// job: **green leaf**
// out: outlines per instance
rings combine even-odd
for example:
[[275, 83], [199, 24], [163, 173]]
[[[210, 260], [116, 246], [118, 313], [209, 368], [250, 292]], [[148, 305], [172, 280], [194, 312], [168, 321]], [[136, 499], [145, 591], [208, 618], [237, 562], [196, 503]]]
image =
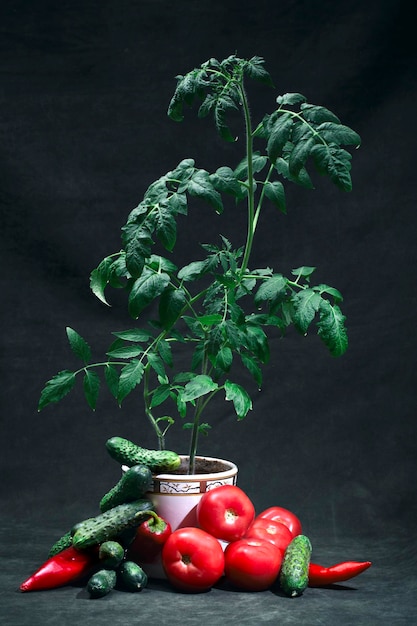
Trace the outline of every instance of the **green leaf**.
[[274, 86], [270, 75], [264, 67], [264, 59], [258, 56], [254, 56], [247, 61], [244, 67], [244, 71], [249, 77], [269, 86]]
[[272, 201], [278, 208], [282, 213], [286, 214], [286, 207], [285, 190], [283, 185], [281, 182], [277, 181], [272, 182], [268, 181], [265, 185], [265, 193], [266, 197]]
[[206, 314], [208, 315], [199, 316], [196, 318], [202, 326], [206, 326], [205, 327], [217, 325], [221, 322], [223, 318], [222, 315], [218, 314]]
[[165, 330], [170, 328], [177, 320], [187, 303], [187, 297], [185, 291], [180, 288], [169, 288], [162, 293], [159, 304], [159, 316], [162, 326]]
[[227, 193], [235, 197], [240, 197], [241, 193], [241, 186], [233, 170], [229, 167], [219, 167], [214, 174], [210, 175], [210, 179], [214, 187], [217, 191]]
[[299, 172], [306, 162], [311, 153], [312, 150], [315, 145], [317, 140], [315, 135], [308, 133], [301, 139], [295, 144], [289, 158], [289, 171], [293, 176], [297, 176]]
[[[253, 152], [253, 160], [252, 158], [253, 165], [253, 169], [254, 173], [259, 173], [264, 168], [268, 161], [268, 159], [265, 155], [261, 155], [259, 151]], [[246, 156], [238, 165], [235, 169], [234, 172], [235, 177], [239, 180], [243, 180], [247, 178], [248, 170], [248, 162]]]
[[174, 274], [178, 269], [176, 265], [171, 261], [160, 255], [152, 254], [146, 262], [147, 268], [151, 269], [156, 272], [163, 271], [170, 274]]
[[314, 189], [314, 187], [310, 177], [307, 171], [303, 166], [296, 175], [291, 173], [290, 170], [288, 161], [281, 157], [276, 160], [275, 165], [276, 170], [285, 178], [305, 188], [310, 189]]
[[252, 409], [252, 401], [249, 395], [244, 388], [237, 384], [227, 380], [224, 385], [225, 391], [225, 399], [228, 401], [232, 401], [234, 406], [235, 411], [239, 419], [243, 419], [247, 415], [248, 411]]
[[173, 359], [172, 354], [171, 347], [169, 342], [165, 340], [160, 340], [158, 343], [158, 350], [161, 357], [164, 363], [165, 363], [170, 367], [174, 366], [173, 365]]
[[232, 134], [226, 122], [226, 113], [231, 109], [238, 109], [238, 108], [232, 98], [225, 96], [227, 97], [221, 97], [216, 99], [216, 103], [214, 109], [214, 118], [216, 127], [222, 139], [226, 141], [231, 143], [235, 141], [236, 137], [232, 135]]
[[345, 150], [333, 144], [328, 145], [318, 145], [314, 146], [311, 152], [316, 168], [320, 174], [328, 174], [334, 184], [343, 191], [348, 192], [352, 190], [352, 183], [350, 174], [351, 164], [351, 155]]
[[147, 355], [148, 361], [153, 370], [157, 373], [157, 375], [164, 377], [166, 375], [164, 363], [161, 357], [155, 353], [151, 352], [150, 351]]
[[227, 372], [230, 370], [233, 360], [233, 354], [231, 348], [224, 345], [218, 352], [215, 359], [215, 367], [223, 371], [223, 372]]
[[163, 385], [161, 385], [154, 390], [152, 394], [151, 404], [151, 408], [154, 408], [158, 406], [163, 403], [166, 399], [170, 397], [171, 391], [171, 387], [168, 383]]
[[89, 345], [76, 331], [69, 327], [66, 327], [66, 332], [70, 346], [74, 354], [79, 358], [85, 363], [89, 362], [91, 358], [91, 350]]
[[316, 130], [327, 143], [334, 143], [338, 145], [349, 145], [360, 146], [361, 142], [360, 136], [353, 130], [347, 126], [331, 122], [324, 122], [317, 127]]
[[[126, 252], [126, 266], [132, 277], [136, 278], [140, 276], [143, 270], [146, 259], [151, 255], [151, 247], [153, 243], [149, 229], [145, 227], [138, 227], [133, 225], [129, 229], [129, 236], [125, 244]], [[129, 226], [124, 226], [121, 231], [127, 232]]]
[[294, 122], [292, 116], [288, 113], [284, 113], [278, 117], [271, 128], [267, 145], [267, 151], [271, 162], [275, 163], [276, 159], [280, 156], [285, 145], [290, 137]]
[[339, 290], [336, 289], [325, 284], [321, 284], [314, 287], [313, 288], [313, 289], [321, 294], [323, 293], [327, 293], [327, 294], [332, 296], [333, 297], [335, 302], [339, 302], [343, 301], [343, 297]]
[[188, 184], [187, 191], [188, 189], [189, 194], [195, 197], [202, 198], [215, 208], [217, 213], [222, 213], [223, 207], [221, 196], [214, 186], [207, 171], [200, 169], [195, 172]]
[[292, 270], [291, 269], [291, 274], [296, 276], [297, 277], [302, 277], [306, 278], [310, 277], [312, 273], [316, 270], [316, 267], [310, 266], [301, 266], [297, 268]]
[[256, 359], [250, 356], [243, 353], [240, 355], [244, 365], [248, 370], [251, 374], [257, 384], [259, 389], [262, 387], [262, 383], [263, 379], [262, 371], [257, 362]]
[[322, 106], [303, 103], [300, 108], [305, 119], [310, 122], [314, 122], [315, 124], [319, 124], [325, 122], [334, 122], [340, 124], [339, 118], [333, 113], [329, 110]]
[[115, 258], [109, 256], [103, 259], [100, 263], [97, 268], [92, 271], [90, 275], [90, 287], [95, 296], [101, 301], [105, 304], [109, 306], [104, 294], [105, 289], [110, 279], [111, 269]]
[[210, 376], [201, 374], [202, 375], [197, 375], [189, 382], [185, 385], [183, 395], [182, 393], [183, 401], [188, 402], [193, 401], [200, 397], [212, 392], [218, 389], [218, 386], [216, 382], [214, 382]]
[[258, 326], [248, 325], [245, 330], [245, 334], [247, 341], [247, 346], [250, 351], [258, 358], [261, 363], [268, 363], [270, 355], [268, 340], [266, 335], [264, 331]]
[[305, 102], [307, 100], [306, 99], [303, 95], [299, 93], [291, 92], [292, 93], [288, 93], [278, 96], [276, 100], [277, 102], [280, 106], [287, 105], [292, 105]]
[[262, 282], [255, 296], [254, 300], [256, 305], [258, 306], [264, 301], [274, 302], [278, 297], [285, 295], [287, 287], [287, 279], [280, 274], [275, 274], [271, 277]]
[[306, 334], [308, 328], [315, 316], [320, 306], [322, 299], [320, 295], [311, 289], [304, 289], [295, 295], [292, 300], [294, 306], [293, 319], [295, 326], [302, 334]]
[[328, 348], [331, 354], [336, 357], [342, 355], [346, 352], [348, 345], [348, 341], [347, 332], [344, 323], [346, 319], [337, 305], [331, 305], [326, 299], [321, 299], [319, 312], [320, 320], [317, 324], [318, 328], [318, 334]]
[[163, 246], [169, 251], [172, 251], [175, 246], [177, 230], [175, 218], [166, 206], [162, 205], [158, 205], [155, 209], [156, 229], [156, 233]]
[[144, 366], [141, 361], [134, 359], [132, 361], [122, 368], [119, 381], [118, 398], [119, 405], [124, 399], [142, 380], [144, 370]]
[[100, 386], [100, 379], [97, 373], [87, 368], [83, 381], [83, 385], [85, 396], [89, 405], [92, 410], [95, 410], [99, 392]]
[[201, 277], [205, 273], [207, 269], [207, 265], [206, 261], [194, 261], [180, 269], [178, 273], [178, 278], [181, 280], [186, 282], [193, 281]]
[[112, 395], [117, 399], [118, 396], [119, 378], [118, 370], [114, 366], [110, 364], [106, 364], [105, 371], [105, 379], [108, 387]]
[[144, 308], [147, 306], [163, 292], [170, 282], [170, 276], [164, 272], [158, 273], [145, 271], [142, 276], [136, 279], [129, 295], [128, 307], [129, 313], [133, 318], [137, 318]]
[[146, 342], [153, 337], [152, 333], [146, 330], [134, 328], [128, 330], [113, 332], [112, 334], [121, 339], [125, 341], [138, 342]]
[[76, 377], [75, 373], [67, 370], [65, 370], [60, 372], [47, 382], [43, 390], [42, 390], [38, 406], [38, 411], [39, 411], [49, 404], [58, 402], [71, 391], [75, 383]]
[[106, 353], [106, 354], [112, 358], [119, 359], [129, 359], [138, 356], [144, 352], [144, 348], [140, 346], [136, 346], [132, 345], [133, 346], [126, 346], [114, 349]]

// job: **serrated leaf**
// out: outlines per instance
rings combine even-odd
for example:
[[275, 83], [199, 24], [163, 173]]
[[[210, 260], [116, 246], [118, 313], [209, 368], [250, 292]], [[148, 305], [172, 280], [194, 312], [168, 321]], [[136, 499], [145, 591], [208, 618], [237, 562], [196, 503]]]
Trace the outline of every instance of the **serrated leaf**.
[[305, 119], [316, 124], [319, 124], [325, 122], [334, 122], [340, 125], [340, 120], [336, 115], [326, 108], [322, 106], [318, 105], [314, 105], [303, 103], [300, 108]]
[[292, 116], [288, 113], [284, 113], [277, 118], [271, 128], [267, 144], [267, 150], [270, 161], [274, 164], [278, 157], [280, 157], [283, 149], [290, 137], [294, 122]]
[[262, 371], [257, 362], [254, 358], [243, 353], [241, 356], [242, 362], [251, 374], [257, 384], [259, 389], [262, 387], [263, 378]]
[[273, 302], [279, 297], [285, 294], [287, 287], [287, 281], [285, 277], [280, 274], [275, 274], [271, 277], [262, 282], [255, 296], [254, 300], [256, 305], [258, 306], [264, 301], [268, 301]]
[[104, 370], [106, 382], [111, 394], [117, 399], [118, 395], [119, 379], [119, 375], [118, 370], [114, 366], [110, 364], [106, 364], [105, 371]]
[[163, 329], [169, 329], [177, 320], [187, 303], [187, 296], [183, 289], [178, 288], [176, 289], [167, 289], [162, 293], [159, 304], [159, 316]]
[[258, 358], [261, 363], [266, 363], [269, 361], [270, 353], [268, 339], [264, 331], [258, 326], [248, 325], [245, 330], [245, 335], [247, 343], [247, 348]]
[[49, 404], [58, 402], [71, 391], [75, 383], [76, 377], [75, 373], [67, 370], [64, 370], [60, 372], [47, 382], [43, 390], [42, 390], [38, 406], [38, 411], [39, 411]]
[[66, 327], [66, 332], [69, 343], [73, 353], [85, 363], [89, 362], [91, 358], [91, 350], [89, 345], [75, 330], [70, 327]]
[[157, 374], [159, 376], [163, 376], [161, 377], [166, 376], [164, 363], [161, 357], [155, 353], [151, 352], [150, 351], [147, 355], [148, 362], [152, 368]]
[[291, 274], [296, 276], [299, 277], [303, 276], [301, 277], [307, 278], [311, 276], [312, 274], [316, 269], [316, 267], [312, 266], [301, 266], [299, 267], [291, 270]]
[[276, 100], [277, 102], [280, 106], [285, 105], [292, 105], [304, 102], [306, 101], [306, 99], [302, 94], [294, 92], [291, 92], [278, 96]]
[[286, 205], [285, 190], [283, 184], [279, 181], [274, 181], [272, 182], [268, 181], [265, 184], [265, 193], [266, 197], [272, 201], [278, 208], [282, 213], [286, 214]]
[[97, 373], [87, 368], [83, 381], [84, 393], [88, 404], [92, 410], [95, 410], [99, 392], [100, 386], [100, 379]]
[[215, 360], [215, 367], [227, 373], [230, 369], [233, 361], [233, 354], [231, 348], [224, 345], [217, 353]]
[[258, 56], [254, 56], [246, 62], [244, 68], [245, 72], [249, 77], [269, 86], [274, 86], [270, 75], [264, 67], [264, 59]]
[[112, 358], [117, 359], [129, 359], [138, 356], [144, 352], [144, 349], [140, 346], [125, 346], [118, 348], [109, 351], [109, 352], [105, 353]]
[[310, 324], [314, 318], [319, 308], [322, 299], [320, 295], [311, 289], [306, 289], [299, 292], [291, 299], [294, 307], [293, 315], [292, 315], [295, 327], [303, 334], [307, 334], [306, 333]]
[[310, 189], [314, 189], [314, 186], [308, 173], [306, 169], [303, 166], [296, 175], [295, 175], [290, 172], [289, 165], [288, 161], [281, 157], [276, 160], [275, 165], [276, 170], [285, 178], [305, 188]]
[[324, 122], [317, 127], [316, 130], [327, 143], [334, 143], [338, 145], [350, 145], [359, 146], [361, 142], [360, 136], [353, 130], [347, 126], [331, 122]]
[[343, 301], [343, 297], [339, 290], [336, 289], [325, 284], [321, 284], [314, 287], [313, 288], [314, 290], [319, 292], [320, 294], [325, 293], [332, 296], [333, 297], [335, 302], [339, 302]]
[[235, 412], [239, 419], [243, 419], [247, 415], [248, 411], [252, 409], [252, 401], [249, 395], [244, 388], [237, 384], [227, 380], [224, 385], [225, 391], [225, 399], [228, 401], [232, 401], [234, 406]]
[[223, 317], [222, 315], [218, 314], [206, 314], [208, 315], [199, 316], [196, 318], [202, 326], [210, 326], [217, 325], [222, 321]]
[[345, 150], [335, 145], [315, 145], [311, 152], [316, 168], [320, 174], [328, 174], [334, 184], [343, 191], [348, 192], [352, 190], [352, 183], [350, 174], [351, 164], [351, 155]]
[[189, 194], [195, 197], [201, 198], [208, 202], [210, 205], [214, 207], [217, 213], [222, 213], [223, 207], [221, 196], [214, 186], [207, 171], [199, 169], [195, 172], [188, 184], [187, 191], [188, 189]]
[[137, 318], [142, 311], [154, 300], [161, 295], [170, 282], [170, 276], [164, 272], [157, 273], [145, 271], [142, 276], [136, 279], [131, 289], [129, 296], [128, 307], [129, 313], [133, 318]]
[[109, 306], [104, 293], [107, 285], [110, 279], [111, 269], [114, 261], [114, 257], [105, 257], [100, 263], [97, 268], [92, 271], [90, 275], [90, 288], [94, 294], [100, 301]]
[[328, 348], [330, 352], [333, 356], [341, 356], [346, 352], [348, 345], [348, 338], [346, 329], [344, 325], [345, 317], [337, 305], [332, 305], [326, 300], [322, 298], [319, 311], [320, 320], [317, 324], [318, 328], [318, 334]]
[[217, 98], [216, 103], [214, 109], [214, 118], [217, 130], [222, 138], [224, 140], [231, 143], [237, 139], [232, 134], [226, 122], [226, 112], [232, 109], [238, 109], [236, 104], [231, 97], [225, 97]]
[[206, 261], [194, 261], [180, 269], [178, 273], [178, 278], [183, 281], [187, 282], [195, 280], [199, 278], [205, 273], [207, 266]]
[[156, 233], [161, 243], [168, 251], [172, 251], [175, 246], [177, 230], [175, 218], [167, 207], [163, 205], [158, 205], [155, 209], [156, 229]]
[[[153, 241], [149, 229], [144, 227], [133, 226], [132, 228], [129, 228], [129, 236], [125, 244], [126, 254], [126, 266], [132, 277], [136, 278], [141, 275], [147, 258], [151, 256], [151, 246], [153, 245]], [[121, 231], [127, 232], [128, 227], [124, 226]]]
[[218, 389], [217, 382], [213, 381], [211, 377], [207, 375], [201, 374], [202, 375], [197, 375], [190, 381], [185, 385], [184, 390], [182, 395], [183, 401], [188, 402], [196, 400], [196, 399], [214, 391]]
[[171, 347], [169, 342], [165, 340], [160, 340], [158, 343], [158, 350], [161, 357], [164, 363], [165, 363], [170, 367], [174, 366], [173, 365], [173, 359], [172, 354]]
[[174, 274], [178, 269], [176, 265], [170, 260], [160, 255], [152, 254], [146, 262], [146, 267], [153, 270], [153, 271], [158, 272], [163, 271], [170, 274]]
[[[259, 151], [253, 152], [252, 164], [253, 162], [253, 173], [259, 173], [264, 168], [268, 161], [268, 159], [265, 155], [261, 155]], [[238, 165], [235, 169], [234, 172], [235, 177], [239, 180], [243, 180], [247, 178], [248, 170], [248, 162], [246, 156]]]
[[134, 358], [132, 361], [122, 368], [119, 379], [118, 398], [119, 405], [125, 398], [142, 380], [144, 370], [144, 366], [142, 362]]
[[215, 189], [221, 192], [227, 193], [235, 197], [240, 197], [241, 193], [241, 186], [233, 170], [229, 167], [224, 166], [217, 169], [214, 174], [210, 175], [210, 179]]
[[305, 164], [311, 152], [317, 141], [316, 136], [309, 133], [307, 133], [304, 137], [295, 143], [292, 151], [289, 158], [289, 170], [291, 174], [297, 176], [300, 170]]
[[171, 392], [171, 388], [169, 384], [165, 384], [159, 386], [153, 391], [151, 401], [151, 408], [155, 408], [161, 404], [170, 397]]
[[153, 338], [152, 332], [142, 329], [133, 328], [128, 330], [113, 332], [112, 334], [121, 339], [125, 341], [138, 342], [147, 342], [151, 338]]

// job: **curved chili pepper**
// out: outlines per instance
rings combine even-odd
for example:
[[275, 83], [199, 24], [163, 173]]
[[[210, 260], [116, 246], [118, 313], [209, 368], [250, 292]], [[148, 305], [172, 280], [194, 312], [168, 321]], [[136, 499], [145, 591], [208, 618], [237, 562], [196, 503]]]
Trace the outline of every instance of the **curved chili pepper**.
[[160, 553], [164, 544], [170, 535], [172, 531], [170, 524], [165, 520], [152, 511], [149, 511], [150, 517], [137, 527], [135, 538], [129, 547], [128, 554], [128, 558], [141, 563], [152, 563]]
[[311, 587], [325, 586], [348, 580], [360, 574], [371, 566], [371, 562], [368, 561], [364, 562], [346, 561], [327, 567], [312, 563], [309, 564], [308, 585]]
[[44, 562], [34, 574], [21, 584], [19, 588], [22, 592], [38, 590], [52, 589], [70, 583], [91, 571], [98, 559], [98, 555], [97, 550], [91, 551], [80, 551], [71, 546]]

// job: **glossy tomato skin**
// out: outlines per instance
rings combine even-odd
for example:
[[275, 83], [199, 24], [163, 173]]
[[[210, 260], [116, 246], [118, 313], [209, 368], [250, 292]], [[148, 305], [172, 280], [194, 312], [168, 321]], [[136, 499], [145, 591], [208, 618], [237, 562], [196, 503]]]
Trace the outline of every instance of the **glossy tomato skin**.
[[301, 522], [295, 514], [285, 508], [274, 506], [265, 510], [256, 517], [258, 518], [269, 519], [275, 521], [281, 522], [288, 527], [292, 534], [293, 538], [298, 535], [302, 533], [302, 527]]
[[293, 538], [293, 536], [289, 528], [281, 522], [276, 521], [266, 518], [259, 518], [258, 516], [249, 528], [245, 535], [245, 538], [262, 539], [268, 541], [276, 546], [281, 552], [282, 556], [283, 556], [287, 547]]
[[224, 572], [224, 553], [218, 540], [201, 529], [193, 527], [179, 528], [169, 536], [162, 549], [162, 561], [165, 573], [172, 585], [181, 591], [195, 593], [207, 591], [220, 579]]
[[254, 521], [255, 511], [254, 506], [250, 499], [239, 487], [232, 485], [222, 485], [211, 490], [205, 493], [200, 500], [197, 507], [197, 518], [199, 526], [213, 536], [228, 542], [235, 541], [243, 537], [249, 526]]
[[228, 545], [225, 551], [225, 574], [227, 579], [235, 586], [241, 589], [249, 591], [262, 591], [268, 589], [275, 581], [278, 577], [282, 561], [282, 555], [280, 551], [274, 544], [262, 539], [243, 538]]

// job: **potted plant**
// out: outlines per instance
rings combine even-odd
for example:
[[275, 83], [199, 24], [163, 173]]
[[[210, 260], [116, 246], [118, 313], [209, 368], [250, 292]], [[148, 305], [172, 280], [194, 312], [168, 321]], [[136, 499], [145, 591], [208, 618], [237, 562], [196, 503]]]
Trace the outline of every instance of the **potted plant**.
[[[342, 355], [347, 347], [347, 336], [340, 304], [343, 296], [332, 286], [311, 283], [314, 267], [304, 266], [294, 269], [288, 278], [271, 267], [254, 268], [251, 257], [258, 223], [264, 211], [287, 213], [284, 184], [291, 182], [308, 189], [314, 188], [307, 167], [311, 164], [343, 191], [351, 190], [351, 155], [343, 146], [358, 146], [361, 138], [325, 107], [311, 104], [300, 93], [287, 93], [276, 98], [277, 107], [254, 125], [251, 115], [245, 82], [252, 79], [273, 86], [262, 58], [255, 56], [248, 60], [233, 55], [220, 62], [213, 58], [183, 76], [178, 76], [176, 88], [168, 109], [168, 116], [175, 121], [183, 120], [184, 105], [199, 104], [198, 117], [213, 115], [218, 134], [227, 142], [236, 141], [229, 124], [229, 113], [241, 112], [244, 132], [240, 162], [220, 167], [212, 173], [198, 167], [193, 159], [187, 158], [150, 185], [136, 208], [131, 211], [122, 230], [122, 249], [104, 258], [92, 273], [90, 281], [92, 292], [107, 305], [106, 287], [122, 289], [126, 292], [128, 312], [134, 321], [132, 328], [116, 332], [104, 360], [92, 363], [90, 346], [74, 329], [66, 328], [72, 352], [83, 361], [79, 369], [61, 371], [46, 383], [40, 398], [39, 409], [62, 399], [73, 387], [77, 379], [82, 378], [86, 399], [91, 408], [95, 408], [100, 386], [99, 369], [119, 406], [132, 391], [142, 390], [143, 412], [155, 433], [158, 450], [165, 450], [167, 431], [180, 419], [188, 437], [187, 474], [195, 474], [199, 435], [208, 433], [210, 419], [205, 417], [212, 399], [220, 393], [229, 401], [238, 419], [243, 419], [253, 406], [244, 381], [234, 379], [234, 365], [241, 364], [261, 389], [263, 368], [269, 358], [269, 337], [275, 333], [282, 334], [291, 323], [303, 336], [314, 321], [319, 336], [334, 357]], [[201, 245], [201, 256], [180, 267], [175, 264], [174, 252], [179, 218], [186, 216], [194, 199], [204, 200], [220, 215], [229, 203], [246, 212], [246, 229], [235, 243], [214, 232], [212, 242]], [[183, 363], [186, 354], [189, 362], [186, 368], [177, 366], [179, 354]], [[152, 316], [147, 315], [152, 304]]]

